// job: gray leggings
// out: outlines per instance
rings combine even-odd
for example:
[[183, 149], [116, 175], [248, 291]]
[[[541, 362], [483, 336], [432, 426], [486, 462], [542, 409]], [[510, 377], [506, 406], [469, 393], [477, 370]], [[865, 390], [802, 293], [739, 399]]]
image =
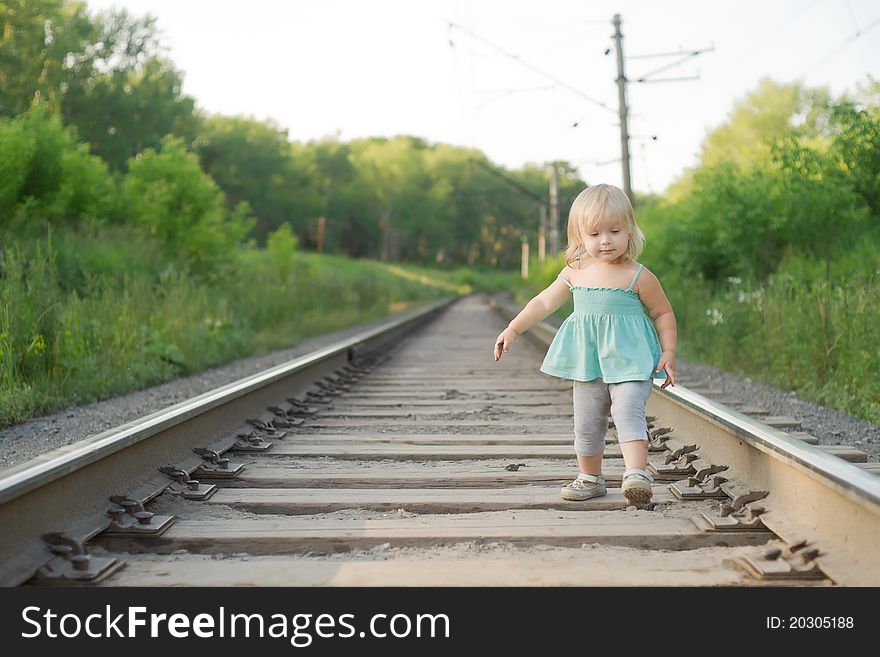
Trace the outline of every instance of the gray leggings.
[[607, 417], [610, 410], [618, 435], [618, 441], [647, 440], [647, 426], [645, 416], [646, 402], [652, 388], [652, 380], [640, 381], [631, 381], [607, 384], [598, 379], [586, 382], [574, 381], [573, 390], [574, 432], [575, 436], [574, 445], [576, 454], [582, 456], [594, 456], [604, 452], [607, 427]]

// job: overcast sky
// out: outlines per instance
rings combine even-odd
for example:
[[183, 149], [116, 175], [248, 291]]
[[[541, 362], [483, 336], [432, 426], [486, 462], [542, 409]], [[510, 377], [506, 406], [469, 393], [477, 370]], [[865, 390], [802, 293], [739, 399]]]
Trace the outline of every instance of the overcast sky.
[[650, 77], [654, 79], [700, 76], [691, 80], [628, 85], [633, 186], [636, 191], [660, 193], [696, 160], [704, 135], [723, 122], [735, 103], [767, 75], [780, 82], [802, 81], [810, 87], [826, 86], [837, 96], [870, 75], [880, 78], [880, 3], [876, 0], [603, 1], [576, 0], [87, 0], [92, 10], [123, 6], [136, 15], [155, 15], [175, 65], [185, 73], [184, 88], [208, 112], [273, 119], [298, 142], [337, 134], [342, 140], [377, 135], [413, 134], [437, 141], [480, 148], [491, 160], [511, 168], [558, 159], [574, 163], [588, 183], [621, 184], [620, 154], [612, 17], [621, 14], [626, 74], [631, 81], [682, 57], [638, 58], [642, 55], [715, 48]]

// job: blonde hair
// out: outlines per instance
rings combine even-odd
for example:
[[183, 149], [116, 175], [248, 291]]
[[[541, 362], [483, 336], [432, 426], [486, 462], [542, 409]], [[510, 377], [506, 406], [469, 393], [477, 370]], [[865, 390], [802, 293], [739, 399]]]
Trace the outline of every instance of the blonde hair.
[[569, 266], [586, 255], [585, 243], [587, 234], [599, 224], [616, 219], [621, 221], [629, 237], [625, 256], [634, 261], [644, 248], [645, 237], [635, 220], [632, 205], [624, 192], [615, 186], [607, 184], [597, 184], [584, 189], [575, 199], [570, 208], [567, 231], [568, 245], [565, 251], [565, 262]]

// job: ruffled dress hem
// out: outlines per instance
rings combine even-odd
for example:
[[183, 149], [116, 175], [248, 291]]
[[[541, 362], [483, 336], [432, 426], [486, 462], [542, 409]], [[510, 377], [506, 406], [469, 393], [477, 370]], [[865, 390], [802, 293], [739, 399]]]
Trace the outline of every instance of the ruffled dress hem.
[[631, 375], [621, 374], [605, 378], [602, 373], [594, 373], [578, 374], [561, 370], [554, 369], [542, 366], [538, 369], [543, 373], [555, 377], [585, 382], [600, 379], [606, 384], [617, 383], [632, 381], [643, 381], [653, 379], [666, 379], [666, 374], [665, 369], [659, 373], [653, 372], [649, 375], [645, 375], [641, 373], [635, 373]]

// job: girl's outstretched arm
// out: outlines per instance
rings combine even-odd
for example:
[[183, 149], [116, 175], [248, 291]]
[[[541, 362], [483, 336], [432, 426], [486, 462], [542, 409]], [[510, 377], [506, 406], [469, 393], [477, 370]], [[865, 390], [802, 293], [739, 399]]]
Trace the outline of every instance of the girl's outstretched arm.
[[493, 353], [496, 362], [500, 359], [502, 354], [508, 351], [511, 343], [520, 335], [561, 307], [570, 296], [569, 289], [565, 282], [557, 278], [552, 284], [532, 299], [528, 303], [499, 335], [495, 342]]
[[677, 345], [677, 328], [675, 316], [671, 305], [657, 277], [651, 272], [645, 268], [638, 282], [638, 293], [656, 327], [662, 352], [656, 371], [666, 370], [667, 378], [660, 387], [664, 388], [675, 383], [675, 361]]

